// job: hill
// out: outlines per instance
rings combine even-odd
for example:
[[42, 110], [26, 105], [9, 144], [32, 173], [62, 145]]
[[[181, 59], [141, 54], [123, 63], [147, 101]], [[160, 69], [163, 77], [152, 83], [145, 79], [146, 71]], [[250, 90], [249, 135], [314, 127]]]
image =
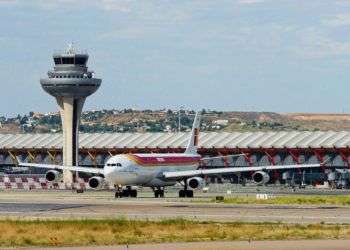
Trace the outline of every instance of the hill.
[[[225, 131], [229, 132], [238, 131], [284, 131], [297, 130], [301, 131], [350, 130], [350, 114], [327, 114], [305, 113], [285, 113], [263, 112], [219, 111], [203, 110], [202, 131]], [[85, 111], [82, 116], [80, 130], [83, 132], [171, 132], [179, 130], [179, 117], [180, 115], [180, 127], [181, 131], [189, 131], [194, 117], [194, 111], [188, 110], [182, 110], [179, 115], [179, 111], [173, 110], [136, 110], [130, 109], [118, 110], [114, 109], [112, 110], [103, 110]], [[46, 114], [31, 112], [28, 115], [12, 117], [0, 117], [0, 133], [26, 133], [61, 132], [61, 121], [58, 113], [50, 113]]]

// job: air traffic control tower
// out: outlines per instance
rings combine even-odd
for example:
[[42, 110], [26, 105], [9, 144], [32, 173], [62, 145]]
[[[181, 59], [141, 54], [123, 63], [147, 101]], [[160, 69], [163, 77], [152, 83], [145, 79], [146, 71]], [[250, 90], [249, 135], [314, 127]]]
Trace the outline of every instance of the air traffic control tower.
[[[66, 51], [62, 53], [56, 53], [52, 56], [55, 64], [54, 69], [48, 72], [48, 78], [42, 79], [40, 81], [42, 87], [46, 92], [55, 97], [59, 106], [62, 123], [63, 139], [63, 165], [70, 166], [76, 166], [78, 163], [78, 141], [78, 132], [81, 113], [86, 98], [97, 90], [101, 84], [101, 79], [94, 78], [94, 74], [92, 71], [88, 71], [86, 64], [89, 56], [85, 53], [76, 53], [72, 45], [69, 45]], [[73, 181], [73, 173], [66, 169], [63, 173], [63, 180], [66, 185], [72, 185]]]

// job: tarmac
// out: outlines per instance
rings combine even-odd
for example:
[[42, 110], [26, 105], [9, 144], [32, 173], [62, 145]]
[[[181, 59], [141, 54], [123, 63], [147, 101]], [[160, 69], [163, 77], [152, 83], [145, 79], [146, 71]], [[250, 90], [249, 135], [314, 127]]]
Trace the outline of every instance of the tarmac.
[[306, 223], [350, 223], [350, 207], [346, 206], [312, 205], [237, 205], [203, 202], [213, 198], [218, 194], [197, 194], [197, 198], [189, 199], [181, 199], [176, 197], [177, 193], [167, 193], [168, 198], [157, 199], [152, 197], [151, 192], [140, 193], [141, 198], [129, 198], [115, 199], [113, 192], [87, 192], [80, 194], [74, 193], [70, 191], [0, 191], [0, 218], [43, 219], [43, 218], [56, 219], [73, 219], [82, 218], [86, 219], [123, 218], [147, 220], [156, 220], [176, 218], [182, 218], [202, 221], [261, 222]]
[[[205, 202], [224, 193], [196, 193], [196, 197], [190, 199], [178, 198], [176, 192], [166, 192], [166, 198], [157, 199], [152, 197], [152, 192], [139, 192], [139, 198], [129, 198], [115, 199], [112, 191], [92, 191], [79, 194], [71, 191], [57, 191], [53, 190], [39, 191], [0, 190], [0, 218], [29, 219], [68, 219], [87, 218], [91, 219], [108, 218], [120, 218], [157, 220], [175, 218], [181, 218], [204, 221], [223, 221], [260, 222], [307, 223], [350, 223], [350, 206], [325, 206], [271, 205], [231, 205]], [[42, 248], [36, 247], [18, 249], [27, 250], [39, 249], [60, 250], [149, 250], [197, 249], [204, 250], [214, 249], [257, 250], [267, 249], [274, 250], [293, 250], [297, 249], [320, 250], [341, 250], [350, 249], [350, 240], [291, 240], [287, 241], [232, 241], [150, 244], [109, 246], [65, 247]], [[239, 192], [224, 196], [237, 195], [255, 195], [254, 192]], [[310, 194], [322, 194], [322, 191], [312, 190]], [[339, 191], [331, 192], [325, 194], [339, 194]], [[14, 248], [0, 248], [1, 249], [14, 249]]]

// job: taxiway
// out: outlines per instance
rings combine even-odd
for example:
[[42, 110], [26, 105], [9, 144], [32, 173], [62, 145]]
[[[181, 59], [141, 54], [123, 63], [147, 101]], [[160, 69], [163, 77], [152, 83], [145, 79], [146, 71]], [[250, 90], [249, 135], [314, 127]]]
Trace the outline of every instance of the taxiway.
[[233, 205], [216, 203], [200, 202], [203, 197], [213, 196], [213, 194], [203, 194], [197, 198], [189, 199], [183, 199], [175, 198], [176, 194], [168, 194], [168, 198], [160, 199], [151, 198], [149, 194], [145, 193], [140, 195], [142, 198], [131, 198], [113, 199], [113, 192], [87, 192], [79, 194], [68, 191], [37, 191], [33, 192], [17, 191], [2, 191], [0, 194], [0, 217], [5, 218], [13, 218], [30, 219], [37, 218], [42, 219], [46, 218], [54, 219], [58, 218], [67, 219], [87, 218], [91, 219], [114, 218], [122, 217], [132, 219], [143, 219], [156, 220], [176, 218], [182, 218], [187, 219], [231, 222], [235, 221], [248, 222], [273, 222], [296, 223], [350, 223], [350, 207], [346, 206], [312, 205]]

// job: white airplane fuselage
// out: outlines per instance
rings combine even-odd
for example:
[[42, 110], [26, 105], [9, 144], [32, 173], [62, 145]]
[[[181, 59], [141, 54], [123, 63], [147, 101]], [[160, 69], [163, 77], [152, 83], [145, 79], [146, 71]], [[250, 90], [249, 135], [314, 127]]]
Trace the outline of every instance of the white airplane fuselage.
[[126, 154], [114, 156], [108, 159], [104, 167], [104, 172], [105, 180], [110, 184], [118, 186], [128, 186], [135, 185], [139, 186], [156, 187], [170, 186], [175, 184], [177, 181], [167, 180], [164, 179], [162, 173], [167, 172], [190, 170], [198, 169], [201, 157], [199, 154], [178, 154]]

